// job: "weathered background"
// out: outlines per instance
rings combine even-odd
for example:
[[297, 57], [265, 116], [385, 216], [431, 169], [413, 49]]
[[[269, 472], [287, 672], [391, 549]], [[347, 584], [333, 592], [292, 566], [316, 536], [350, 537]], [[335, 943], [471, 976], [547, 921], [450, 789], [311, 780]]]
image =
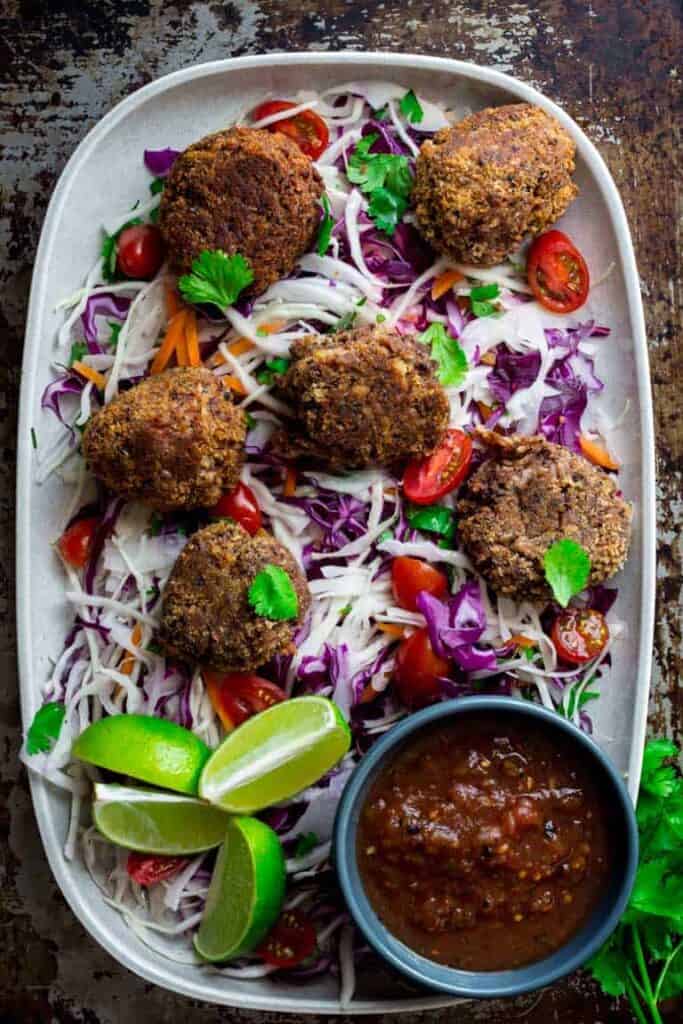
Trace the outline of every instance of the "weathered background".
[[[192, 1003], [146, 984], [123, 969], [94, 943], [69, 911], [50, 877], [34, 824], [25, 775], [18, 765], [19, 725], [14, 636], [13, 544], [15, 422], [24, 322], [34, 252], [49, 195], [69, 155], [91, 126], [118, 101], [155, 77], [196, 62], [271, 50], [364, 49], [411, 51], [459, 58], [494, 66], [535, 84], [570, 112], [598, 145], [622, 193], [633, 231], [647, 319], [658, 444], [659, 510], [659, 588], [651, 730], [683, 738], [683, 702], [678, 685], [681, 662], [681, 483], [683, 439], [680, 394], [683, 366], [681, 326], [680, 201], [681, 53], [683, 49], [683, 17], [679, 0], [469, 0], [329, 0], [315, 4], [272, 0], [200, 3], [159, 0], [42, 0], [0, 0], [0, 182], [0, 445], [0, 841], [0, 1022], [166, 1022], [185, 1016], [197, 1024], [219, 1020], [256, 1023], [262, 1015]], [[533, 1024], [614, 1024], [631, 1020], [628, 1010], [601, 999], [587, 979], [576, 978], [534, 997], [507, 1004], [484, 1004], [433, 1013], [433, 1021], [501, 1023], [523, 1018]], [[681, 1021], [680, 1006], [666, 1018]]]

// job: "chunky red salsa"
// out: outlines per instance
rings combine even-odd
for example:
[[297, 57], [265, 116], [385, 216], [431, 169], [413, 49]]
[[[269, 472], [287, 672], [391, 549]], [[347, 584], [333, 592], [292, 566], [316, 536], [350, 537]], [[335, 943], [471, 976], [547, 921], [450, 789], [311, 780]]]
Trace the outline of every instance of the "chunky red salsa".
[[459, 968], [480, 971], [506, 969], [528, 964], [554, 952], [576, 932], [598, 902], [610, 868], [609, 848], [610, 812], [574, 744], [528, 721], [497, 725], [490, 715], [472, 715], [419, 736], [404, 748], [378, 777], [361, 812], [357, 849], [360, 872], [368, 898], [387, 928], [410, 948], [435, 961]]

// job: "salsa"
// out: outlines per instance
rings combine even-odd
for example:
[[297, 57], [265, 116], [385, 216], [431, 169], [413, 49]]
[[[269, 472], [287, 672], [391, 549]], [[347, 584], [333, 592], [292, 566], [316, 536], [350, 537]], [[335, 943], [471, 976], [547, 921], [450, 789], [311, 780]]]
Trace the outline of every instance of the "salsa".
[[369, 901], [388, 930], [412, 949], [431, 960], [462, 969], [481, 971], [511, 969], [543, 958], [561, 947], [580, 927], [599, 900], [610, 870], [610, 810], [572, 743], [528, 722], [497, 724], [490, 715], [472, 715], [419, 736], [400, 751], [376, 780], [361, 811], [357, 841], [358, 866]]

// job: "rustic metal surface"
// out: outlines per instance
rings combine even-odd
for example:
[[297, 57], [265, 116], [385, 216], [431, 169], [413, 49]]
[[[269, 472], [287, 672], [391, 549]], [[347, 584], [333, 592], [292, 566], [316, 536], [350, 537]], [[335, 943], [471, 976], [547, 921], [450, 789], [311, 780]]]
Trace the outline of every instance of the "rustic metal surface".
[[[445, 55], [496, 66], [538, 86], [570, 112], [598, 145], [622, 193], [633, 232], [646, 309], [656, 415], [659, 489], [659, 595], [650, 729], [682, 739], [683, 703], [678, 685], [681, 666], [681, 486], [683, 439], [680, 394], [683, 366], [681, 323], [681, 271], [676, 229], [680, 224], [680, 161], [682, 16], [679, 0], [469, 0], [361, 0], [330, 0], [313, 5], [275, 0], [193, 3], [158, 0], [71, 0], [0, 0], [0, 203], [0, 555], [0, 1021], [118, 1022], [125, 1020], [158, 1024], [185, 1016], [197, 1024], [219, 1020], [256, 1023], [263, 1015], [196, 1004], [148, 985], [123, 969], [95, 944], [72, 915], [51, 878], [37, 835], [24, 772], [18, 765], [19, 721], [15, 659], [13, 580], [14, 457], [16, 410], [24, 321], [34, 251], [48, 198], [65, 161], [89, 128], [120, 99], [155, 77], [194, 62], [271, 50], [381, 49]], [[631, 1020], [629, 1010], [600, 998], [588, 979], [577, 977], [538, 996], [503, 1004], [488, 1003], [435, 1012], [431, 1021], [500, 1024], [520, 1018], [535, 1024], [614, 1024]], [[404, 1015], [401, 1024], [417, 1021], [418, 1015]], [[666, 1016], [680, 1021], [680, 1007]]]

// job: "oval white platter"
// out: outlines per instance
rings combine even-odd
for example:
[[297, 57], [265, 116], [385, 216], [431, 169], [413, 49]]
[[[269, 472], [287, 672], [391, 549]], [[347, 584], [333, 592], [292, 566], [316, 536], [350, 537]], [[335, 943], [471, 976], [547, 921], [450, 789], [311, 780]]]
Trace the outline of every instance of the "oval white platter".
[[[183, 147], [205, 134], [223, 128], [264, 94], [294, 95], [297, 91], [364, 79], [392, 81], [460, 110], [523, 100], [544, 107], [561, 121], [577, 144], [577, 180], [582, 192], [560, 224], [581, 247], [596, 277], [614, 263], [613, 270], [592, 293], [582, 319], [593, 317], [613, 328], [611, 336], [599, 348], [595, 370], [607, 384], [607, 412], [616, 418], [628, 399], [628, 411], [609, 444], [622, 463], [620, 485], [635, 507], [630, 561], [619, 577], [618, 614], [627, 632], [616, 648], [612, 673], [594, 713], [595, 736], [627, 777], [632, 797], [637, 793], [648, 703], [655, 594], [655, 500], [653, 427], [646, 339], [635, 258], [624, 210], [614, 182], [597, 151], [571, 118], [536, 90], [499, 72], [451, 60], [422, 56], [356, 52], [274, 54], [208, 63], [178, 71], [139, 90], [108, 113], [78, 146], [59, 180], [46, 215], [35, 264], [28, 317], [22, 376], [17, 494], [17, 594], [19, 659], [23, 721], [26, 728], [38, 707], [51, 658], [58, 654], [68, 625], [63, 576], [50, 548], [64, 504], [63, 484], [56, 478], [37, 486], [30, 429], [41, 430], [40, 396], [50, 377], [49, 365], [56, 331], [62, 320], [54, 305], [78, 288], [97, 255], [102, 224], [146, 193], [149, 179], [141, 158], [144, 148]], [[143, 944], [113, 909], [106, 905], [80, 862], [66, 863], [61, 852], [68, 819], [68, 801], [39, 777], [30, 778], [38, 824], [51, 869], [72, 909], [96, 940], [123, 964], [152, 983], [205, 1001], [248, 1008], [306, 1013], [339, 1013], [337, 982], [332, 978], [313, 980], [303, 988], [272, 980], [237, 981], [203, 968], [173, 963]], [[344, 1013], [381, 1013], [432, 1008], [447, 1003], [444, 998], [411, 994], [397, 986], [375, 998], [358, 999]]]

